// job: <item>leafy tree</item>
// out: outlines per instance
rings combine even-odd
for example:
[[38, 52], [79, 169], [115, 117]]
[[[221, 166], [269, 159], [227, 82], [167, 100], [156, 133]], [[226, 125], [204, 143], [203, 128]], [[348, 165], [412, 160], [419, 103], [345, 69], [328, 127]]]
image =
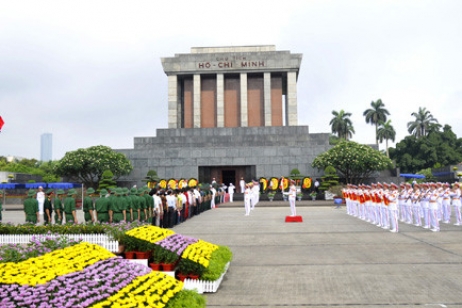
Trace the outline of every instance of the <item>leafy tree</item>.
[[332, 133], [334, 134], [336, 133], [338, 137], [347, 140], [352, 137], [352, 136], [355, 132], [350, 117], [353, 114], [343, 111], [345, 110], [340, 110], [340, 112], [338, 112], [334, 110], [332, 113], [334, 115], [334, 119], [333, 117], [330, 122]]
[[323, 169], [329, 166], [333, 167], [345, 177], [347, 183], [361, 183], [366, 178], [370, 177], [372, 173], [390, 168], [392, 164], [391, 160], [377, 150], [374, 149], [369, 146], [350, 141], [342, 141], [331, 149], [317, 156], [313, 161], [312, 166], [318, 169]]
[[98, 184], [98, 191], [102, 190], [103, 189], [107, 189], [116, 187], [116, 181], [114, 181], [114, 174], [110, 171], [112, 170], [105, 170], [102, 174], [101, 179]]
[[156, 171], [154, 170], [150, 170], [147, 172], [147, 176], [144, 179], [144, 180], [149, 188], [151, 188], [155, 187], [160, 180], [160, 179], [158, 176]]
[[319, 189], [322, 191], [325, 191], [329, 189], [333, 186], [338, 185], [339, 176], [338, 178], [337, 173], [337, 172], [335, 168], [333, 166], [329, 165], [324, 168], [324, 176], [321, 177], [322, 181]]
[[88, 149], [79, 149], [75, 151], [67, 152], [61, 160], [57, 162], [55, 169], [60, 176], [69, 177], [83, 183], [88, 187], [96, 187], [102, 178], [102, 175], [105, 170], [110, 170], [115, 178], [116, 179], [123, 175], [129, 174], [133, 168], [130, 162], [124, 154], [113, 151], [110, 147], [100, 145], [87, 148]]
[[433, 168], [437, 166], [444, 166], [456, 164], [462, 161], [462, 139], [456, 136], [449, 125], [445, 125], [442, 131], [433, 130], [426, 136], [417, 137], [413, 135], [405, 137], [403, 140], [396, 144], [396, 148], [390, 148], [390, 157], [395, 160], [397, 165], [403, 173], [414, 173], [422, 169]]
[[426, 168], [428, 169], [423, 169], [417, 172], [417, 174], [421, 174], [425, 176], [425, 178], [420, 180], [417, 180], [417, 182], [436, 182], [437, 180], [435, 176], [433, 176], [431, 169], [432, 168]]
[[378, 133], [378, 127], [381, 122], [386, 122], [387, 120], [387, 115], [389, 115], [389, 111], [383, 107], [385, 107], [385, 106], [380, 98], [376, 102], [372, 101], [371, 104], [371, 108], [364, 111], [363, 116], [365, 116], [365, 119], [366, 123], [370, 123], [371, 125], [375, 125], [375, 129], [376, 143], [378, 147], [379, 138]]
[[391, 120], [386, 121], [388, 122], [380, 122], [379, 125], [380, 125], [376, 133], [377, 133], [377, 137], [381, 144], [382, 143], [384, 139], [386, 143], [386, 154], [388, 158], [389, 156], [388, 144], [388, 140], [394, 141], [395, 140], [396, 132], [391, 124]]
[[425, 108], [419, 107], [419, 112], [413, 112], [411, 115], [415, 117], [415, 120], [407, 123], [408, 131], [409, 133], [414, 135], [415, 137], [420, 138], [426, 136], [429, 129], [432, 128], [433, 132], [436, 128], [440, 128], [437, 126], [432, 126], [432, 124], [436, 124], [438, 123], [437, 119], [432, 116], [430, 112]]

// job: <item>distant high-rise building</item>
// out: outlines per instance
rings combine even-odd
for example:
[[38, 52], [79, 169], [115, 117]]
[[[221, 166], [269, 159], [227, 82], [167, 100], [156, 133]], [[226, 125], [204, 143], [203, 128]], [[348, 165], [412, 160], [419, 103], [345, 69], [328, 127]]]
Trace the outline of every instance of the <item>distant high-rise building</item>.
[[41, 135], [41, 151], [40, 160], [45, 162], [47, 161], [51, 161], [52, 159], [52, 134], [50, 133], [45, 133]]

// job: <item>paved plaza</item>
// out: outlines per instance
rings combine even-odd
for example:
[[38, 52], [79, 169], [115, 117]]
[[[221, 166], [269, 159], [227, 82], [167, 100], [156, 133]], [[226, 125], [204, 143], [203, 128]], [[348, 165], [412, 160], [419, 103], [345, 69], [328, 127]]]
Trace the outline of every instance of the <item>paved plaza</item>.
[[[441, 223], [441, 232], [434, 232], [406, 224], [400, 224], [400, 233], [392, 233], [346, 214], [344, 207], [337, 209], [327, 201], [316, 202], [302, 201], [297, 208], [297, 213], [303, 217], [303, 223], [285, 223], [284, 219], [289, 213], [288, 203], [261, 202], [246, 218], [242, 204], [237, 203], [220, 205], [218, 209], [210, 210], [173, 228], [175, 232], [230, 247], [234, 254], [234, 259], [217, 293], [206, 293], [207, 307], [399, 307], [462, 307], [462, 227]], [[23, 213], [16, 211], [4, 211], [4, 221], [14, 221], [13, 217], [23, 218]], [[79, 210], [79, 219], [83, 218]]]

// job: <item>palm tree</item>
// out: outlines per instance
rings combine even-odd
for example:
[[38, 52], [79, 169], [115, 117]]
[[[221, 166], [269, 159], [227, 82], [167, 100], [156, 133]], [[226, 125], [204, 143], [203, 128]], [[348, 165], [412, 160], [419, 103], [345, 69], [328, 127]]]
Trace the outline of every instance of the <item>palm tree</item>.
[[371, 125], [375, 125], [376, 143], [378, 147], [378, 124], [381, 122], [386, 122], [387, 120], [387, 115], [390, 115], [388, 110], [383, 107], [385, 106], [381, 100], [382, 99], [378, 99], [376, 102], [372, 101], [371, 104], [371, 108], [364, 111], [363, 116], [365, 116], [366, 123], [370, 123]]
[[426, 108], [419, 107], [419, 112], [413, 112], [411, 115], [415, 117], [415, 121], [407, 122], [408, 132], [418, 138], [423, 137], [421, 136], [426, 136], [430, 128], [439, 127], [434, 125], [438, 123], [438, 120], [431, 115], [430, 111], [426, 110]]
[[329, 124], [331, 125], [332, 133], [334, 134], [336, 133], [338, 137], [347, 140], [352, 137], [352, 134], [355, 133], [352, 123], [349, 117], [353, 114], [346, 112], [343, 109], [339, 112], [335, 111], [331, 111], [334, 116], [330, 122]]
[[377, 131], [377, 137], [381, 144], [382, 143], [384, 139], [386, 143], [386, 154], [388, 158], [389, 156], [388, 144], [388, 140], [395, 141], [396, 132], [391, 124], [391, 120], [386, 121], [388, 122], [381, 122], [379, 123], [379, 127]]

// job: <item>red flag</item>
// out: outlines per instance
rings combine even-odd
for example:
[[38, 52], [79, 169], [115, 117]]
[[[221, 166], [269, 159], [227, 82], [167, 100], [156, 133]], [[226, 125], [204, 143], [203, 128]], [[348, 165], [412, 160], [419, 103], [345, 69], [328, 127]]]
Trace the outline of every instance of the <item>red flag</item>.
[[4, 122], [1, 116], [0, 117], [0, 132], [4, 124]]

